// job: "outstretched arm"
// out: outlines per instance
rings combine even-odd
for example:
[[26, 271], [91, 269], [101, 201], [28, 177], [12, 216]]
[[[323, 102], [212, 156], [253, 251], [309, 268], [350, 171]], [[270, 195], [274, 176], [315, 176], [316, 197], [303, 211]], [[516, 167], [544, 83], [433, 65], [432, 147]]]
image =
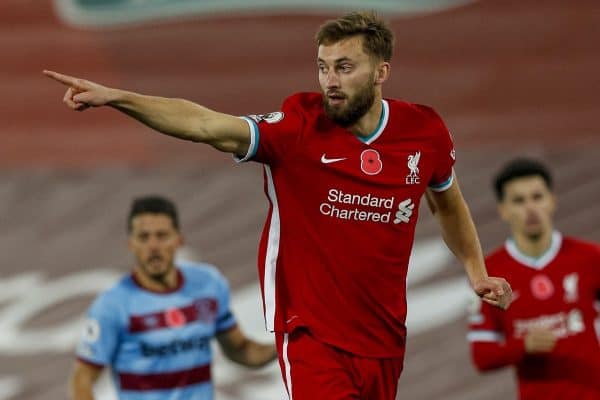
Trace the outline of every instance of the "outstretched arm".
[[277, 351], [274, 344], [262, 344], [254, 341], [246, 337], [239, 327], [235, 327], [217, 335], [217, 339], [222, 350], [229, 359], [239, 364], [249, 367], [262, 367], [277, 358]]
[[512, 296], [510, 285], [502, 278], [488, 277], [480, 244], [475, 226], [466, 203], [459, 188], [456, 178], [451, 187], [443, 192], [427, 191], [426, 195], [429, 207], [441, 226], [444, 240], [448, 247], [455, 255], [463, 265], [475, 292], [487, 303], [505, 309], [509, 306]]
[[73, 110], [83, 111], [91, 107], [110, 106], [134, 118], [155, 130], [168, 135], [185, 140], [206, 143], [221, 151], [242, 155], [247, 153], [250, 142], [250, 129], [245, 121], [237, 117], [217, 112], [186, 100], [143, 95], [137, 93], [106, 87], [90, 81], [50, 71], [44, 71], [45, 75], [63, 84], [68, 87], [63, 99], [64, 103]]

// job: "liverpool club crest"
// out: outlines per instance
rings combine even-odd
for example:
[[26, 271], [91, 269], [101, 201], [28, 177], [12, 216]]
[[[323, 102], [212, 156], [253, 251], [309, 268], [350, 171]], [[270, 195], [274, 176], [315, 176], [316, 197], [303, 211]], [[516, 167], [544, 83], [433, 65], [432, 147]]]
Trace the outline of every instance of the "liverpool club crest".
[[406, 183], [411, 185], [420, 183], [419, 170], [418, 166], [421, 154], [418, 150], [416, 153], [408, 156], [408, 160], [407, 165], [409, 169], [409, 173], [406, 177]]

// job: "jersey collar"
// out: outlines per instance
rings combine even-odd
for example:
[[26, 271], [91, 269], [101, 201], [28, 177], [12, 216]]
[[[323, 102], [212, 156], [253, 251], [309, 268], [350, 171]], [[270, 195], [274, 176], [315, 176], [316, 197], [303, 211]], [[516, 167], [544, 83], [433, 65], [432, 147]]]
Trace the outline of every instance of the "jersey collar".
[[142, 284], [137, 278], [133, 270], [130, 275], [132, 280], [137, 287], [145, 291], [157, 294], [170, 294], [179, 291], [183, 287], [185, 280], [184, 276], [180, 269], [176, 267], [178, 277], [178, 281], [177, 286], [169, 290], [163, 291], [159, 291], [148, 288], [143, 286]]
[[382, 110], [380, 118], [378, 124], [376, 128], [369, 136], [365, 137], [356, 136], [359, 140], [368, 145], [374, 142], [382, 134], [386, 127], [388, 122], [389, 116], [389, 106], [388, 102], [384, 99], [382, 99]]
[[528, 267], [538, 270], [542, 270], [555, 259], [562, 245], [562, 236], [560, 232], [554, 231], [552, 234], [550, 246], [540, 257], [533, 257], [526, 255], [519, 250], [515, 242], [512, 238], [507, 239], [505, 246], [506, 250], [512, 258]]

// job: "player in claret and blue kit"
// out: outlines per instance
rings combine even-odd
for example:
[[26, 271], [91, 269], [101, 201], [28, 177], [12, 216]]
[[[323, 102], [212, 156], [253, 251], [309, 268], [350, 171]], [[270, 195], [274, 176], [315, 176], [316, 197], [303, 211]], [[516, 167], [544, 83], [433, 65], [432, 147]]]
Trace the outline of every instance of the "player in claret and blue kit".
[[276, 358], [275, 344], [260, 344], [246, 338], [238, 326], [229, 306], [230, 298], [228, 283], [215, 267], [204, 264], [174, 262], [174, 256], [182, 241], [175, 204], [164, 198], [151, 196], [134, 200], [128, 221], [129, 247], [136, 261], [133, 271], [96, 299], [88, 311], [86, 323], [77, 350], [77, 359], [70, 381], [71, 398], [75, 400], [93, 399], [93, 386], [104, 367], [110, 367], [113, 380], [121, 400], [182, 400], [186, 399], [213, 400], [213, 386], [211, 380], [211, 340], [215, 337], [227, 357], [240, 364], [251, 367], [259, 367]]

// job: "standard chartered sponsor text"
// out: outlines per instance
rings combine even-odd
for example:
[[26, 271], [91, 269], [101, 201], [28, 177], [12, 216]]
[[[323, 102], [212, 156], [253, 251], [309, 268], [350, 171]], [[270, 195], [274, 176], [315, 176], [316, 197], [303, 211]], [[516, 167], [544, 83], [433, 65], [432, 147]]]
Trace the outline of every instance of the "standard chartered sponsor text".
[[346, 193], [338, 189], [329, 189], [326, 202], [321, 203], [320, 208], [320, 212], [324, 215], [345, 220], [364, 221], [384, 223], [389, 223], [391, 217], [395, 199], [394, 197], [378, 197], [371, 194], [364, 194]]

